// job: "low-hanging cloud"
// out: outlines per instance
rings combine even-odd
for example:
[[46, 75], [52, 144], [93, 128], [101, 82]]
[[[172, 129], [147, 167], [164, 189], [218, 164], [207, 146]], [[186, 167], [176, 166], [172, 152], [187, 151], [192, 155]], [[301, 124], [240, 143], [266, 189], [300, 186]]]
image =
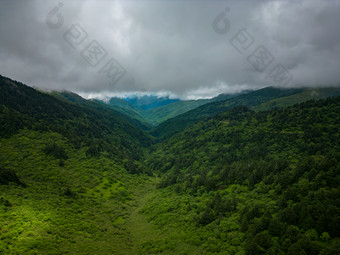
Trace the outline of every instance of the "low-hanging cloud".
[[[298, 86], [340, 86], [340, 29], [340, 1], [324, 0], [270, 1], [266, 0], [222, 1], [130, 1], [93, 1], [12, 0], [0, 2], [0, 74], [39, 88], [51, 90], [71, 90], [86, 95], [124, 93], [137, 91], [157, 93], [159, 91], [185, 98], [204, 98], [213, 96], [223, 92], [231, 93], [246, 89], [253, 89], [269, 86], [291, 87]], [[86, 38], [74, 48], [64, 37], [68, 31], [76, 37], [75, 31], [70, 30], [75, 23], [86, 33]], [[85, 54], [84, 49], [94, 41], [103, 51], [97, 55], [103, 58], [99, 60]], [[120, 76], [113, 82], [106, 69], [110, 63], [121, 71]], [[57, 24], [53, 27], [46, 22], [53, 9], [62, 16], [62, 22], [58, 25], [58, 17], [53, 16], [51, 21]], [[282, 81], [273, 79], [277, 70], [288, 74], [287, 79]], [[217, 27], [213, 23], [218, 17], [222, 17]], [[226, 29], [221, 32], [215, 28]]]

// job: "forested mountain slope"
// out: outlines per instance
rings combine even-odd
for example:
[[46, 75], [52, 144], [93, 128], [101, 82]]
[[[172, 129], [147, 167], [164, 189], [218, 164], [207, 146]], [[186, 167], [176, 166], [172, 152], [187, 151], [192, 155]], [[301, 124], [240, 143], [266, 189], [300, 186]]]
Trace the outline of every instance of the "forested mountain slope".
[[136, 121], [141, 128], [145, 130], [148, 130], [152, 128], [152, 124], [147, 120], [143, 117], [144, 110], [140, 108], [132, 106], [132, 105], [122, 99], [118, 98], [112, 98], [107, 102], [95, 99], [91, 99], [90, 101], [96, 102], [103, 105], [104, 106], [119, 112], [123, 114], [132, 120]]
[[[309, 97], [318, 98], [336, 94], [339, 89], [303, 89], [281, 90], [268, 88], [200, 107], [192, 114], [178, 119], [176, 133], [160, 143], [143, 130], [145, 124], [100, 103], [86, 100], [71, 92], [43, 93], [5, 77], [0, 78], [0, 254], [236, 254], [310, 254], [331, 255], [340, 253], [340, 163], [340, 97], [309, 101], [288, 107], [263, 111], [259, 110], [285, 106]], [[164, 129], [169, 135], [170, 129]]]
[[131, 214], [132, 206], [131, 202], [135, 197], [134, 189], [148, 181], [146, 175], [131, 175], [136, 172], [142, 173], [144, 169], [139, 163], [143, 156], [145, 148], [154, 141], [151, 137], [132, 123], [122, 114], [96, 103], [85, 100], [75, 94], [69, 92], [46, 94], [5, 77], [0, 78], [0, 254], [132, 254], [131, 248], [136, 245], [130, 241], [130, 231], [126, 226], [127, 218]]
[[[64, 91], [60, 92], [53, 92], [49, 94], [59, 99], [78, 104], [86, 108], [94, 109], [102, 111], [107, 111], [108, 105], [103, 103], [102, 101], [94, 100], [87, 100], [83, 98], [77, 94], [74, 93], [69, 91]], [[144, 122], [144, 120], [140, 118], [138, 118], [138, 115], [133, 116], [135, 117], [130, 116], [130, 113], [126, 113], [122, 111], [118, 111], [117, 109], [111, 108], [111, 111], [115, 116], [128, 121], [131, 124], [140, 128], [144, 130], [148, 130], [151, 126]]]
[[162, 123], [150, 132], [153, 135], [162, 139], [168, 138], [201, 120], [214, 116], [214, 115], [237, 106], [244, 105], [255, 111], [262, 111], [276, 108], [285, 107], [298, 103], [304, 102], [313, 99], [319, 99], [336, 96], [340, 95], [340, 88], [317, 88], [281, 89], [270, 87], [242, 94], [233, 98], [229, 98], [219, 101], [205, 104], [197, 108], [177, 116]]
[[148, 146], [152, 143], [151, 137], [146, 133], [128, 121], [122, 114], [95, 103], [88, 102], [78, 97], [72, 96], [74, 102], [69, 102], [70, 98], [66, 99], [46, 94], [5, 77], [0, 77], [0, 107], [1, 111], [0, 126], [1, 124], [0, 136], [7, 137], [17, 132], [22, 128], [26, 128], [41, 131], [53, 131], [61, 134], [77, 147], [85, 146], [89, 147], [89, 153], [96, 155], [104, 151], [117, 158], [131, 158], [138, 159], [141, 154], [141, 148]]
[[133, 189], [141, 183], [145, 182], [145, 177], [128, 174], [123, 165], [113, 159], [104, 155], [96, 156], [89, 155], [87, 147], [74, 148], [67, 138], [57, 133], [50, 131], [39, 131], [23, 129], [7, 138], [0, 138], [0, 254], [130, 254], [131, 246], [130, 235], [124, 225], [130, 213], [130, 204], [134, 196]]
[[[282, 109], [256, 113], [243, 106], [236, 107], [201, 122], [155, 147], [146, 163], [155, 172], [159, 172], [162, 177], [159, 193], [144, 210], [151, 221], [170, 232], [175, 228], [191, 243], [201, 240], [206, 252], [226, 254], [299, 254], [337, 254], [340, 250], [340, 223], [339, 219], [340, 205], [340, 97], [317, 101], [313, 100]], [[157, 204], [168, 208], [160, 209]]]
[[155, 136], [163, 139], [168, 138], [177, 133], [181, 131], [199, 121], [215, 115], [228, 109], [232, 108], [236, 106], [243, 105], [250, 107], [256, 106], [268, 101], [279, 98], [299, 93], [303, 90], [301, 89], [281, 89], [270, 87], [265, 88], [240, 95], [233, 98], [229, 98], [215, 102], [208, 103], [201, 106], [162, 123], [150, 132]]
[[211, 101], [207, 99], [175, 101], [168, 104], [148, 109], [144, 109], [130, 103], [122, 99], [118, 98], [112, 98], [107, 102], [96, 100], [100, 102], [104, 105], [110, 108], [123, 113], [132, 118], [143, 122], [151, 128], [157, 125], [170, 118], [174, 117], [199, 106], [207, 103]]
[[329, 87], [331, 88], [308, 88], [302, 89], [304, 90], [299, 93], [293, 94], [288, 96], [276, 98], [256, 106], [250, 108], [256, 111], [260, 111], [269, 110], [275, 108], [285, 107], [290, 106], [294, 104], [300, 103], [313, 99], [321, 99], [329, 97], [335, 97], [340, 95], [340, 88], [338, 87], [333, 87], [335, 88]]
[[146, 110], [152, 109], [170, 104], [179, 101], [179, 99], [177, 98], [172, 99], [168, 96], [147, 95], [137, 96], [139, 95], [135, 95], [131, 96], [125, 97], [122, 99], [129, 103], [133, 106], [141, 109]]
[[133, 119], [135, 119], [150, 125], [150, 129], [169, 119], [177, 116], [205, 104], [213, 102], [220, 101], [232, 98], [237, 96], [241, 94], [248, 93], [248, 91], [232, 94], [222, 94], [216, 97], [209, 99], [185, 100], [166, 100], [169, 98], [161, 98], [159, 103], [157, 100], [153, 103], [144, 107], [143, 105], [137, 104], [130, 100], [125, 101], [126, 99], [115, 98], [111, 98], [107, 103], [101, 102], [103, 104], [113, 109], [121, 112], [127, 115]]

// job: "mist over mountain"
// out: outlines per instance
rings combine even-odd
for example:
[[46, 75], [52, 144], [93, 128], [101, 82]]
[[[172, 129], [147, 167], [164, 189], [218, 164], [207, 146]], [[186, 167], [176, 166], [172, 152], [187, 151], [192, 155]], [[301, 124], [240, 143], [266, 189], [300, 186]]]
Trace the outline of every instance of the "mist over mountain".
[[[109, 102], [87, 100], [72, 92], [43, 93], [14, 80], [0, 76], [0, 220], [4, 230], [1, 234], [0, 251], [5, 254], [31, 252], [65, 254], [70, 248], [78, 254], [92, 252], [96, 254], [143, 254], [184, 253], [191, 254], [227, 251], [232, 254], [263, 254], [268, 251], [278, 254], [290, 254], [294, 251], [311, 254], [338, 254], [339, 235], [338, 202], [340, 165], [339, 144], [340, 122], [339, 115], [340, 89], [279, 89], [271, 87], [232, 95], [219, 95], [216, 99], [179, 101], [147, 110], [137, 107], [122, 99], [112, 98]], [[178, 108], [193, 107], [193, 102], [200, 102], [200, 106], [167, 120], [158, 119], [161, 124], [154, 128], [148, 122], [143, 113], [181, 104]], [[144, 97], [140, 104], [152, 104], [169, 98]], [[33, 221], [39, 231], [26, 228], [27, 220]]]
[[[72, 1], [59, 4], [51, 0], [44, 1], [30, 0], [26, 1], [0, 1], [0, 68], [2, 74], [40, 89], [57, 90], [65, 89], [86, 95], [131, 92], [167, 93], [181, 99], [208, 99], [223, 93], [236, 93], [246, 89], [254, 90], [269, 86], [282, 87], [321, 87], [338, 86], [340, 78], [338, 70], [340, 50], [339, 43], [340, 33], [338, 28], [340, 5], [338, 1], [301, 0], [297, 1], [255, 1], [251, 0], [235, 1], [138, 1]], [[98, 55], [93, 54], [93, 47], [97, 47]], [[80, 35], [77, 42], [76, 34]]]
[[174, 1], [160, 0], [81, 0], [64, 1], [42, 0], [0, 1], [0, 254], [9, 255], [172, 255], [340, 255], [340, 1], [336, 0], [199, 0]]
[[179, 101], [179, 99], [171, 99], [168, 97], [160, 97], [152, 95], [148, 96], [149, 95], [145, 95], [141, 96], [133, 96], [122, 98], [124, 100], [130, 103], [131, 105], [142, 108], [143, 110], [147, 110], [158, 107], [170, 104], [171, 103]]

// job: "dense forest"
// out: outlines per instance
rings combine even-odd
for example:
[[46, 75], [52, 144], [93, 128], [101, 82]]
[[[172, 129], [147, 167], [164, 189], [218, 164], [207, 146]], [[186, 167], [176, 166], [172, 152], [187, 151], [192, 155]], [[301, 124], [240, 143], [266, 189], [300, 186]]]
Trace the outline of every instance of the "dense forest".
[[[306, 102], [283, 109], [256, 113], [243, 106], [233, 108], [195, 126], [154, 147], [147, 162], [148, 166], [162, 177], [158, 188], [186, 195], [189, 201], [196, 201], [187, 205], [187, 213], [191, 215], [190, 223], [196, 228], [197, 232], [209, 234], [209, 238], [201, 239], [211, 252], [223, 253], [224, 250], [232, 254], [243, 250], [248, 254], [337, 254], [339, 250], [339, 242], [340, 182], [340, 129], [340, 97], [332, 99]], [[168, 218], [166, 213], [155, 216], [156, 225], [160, 217]], [[155, 203], [149, 213], [157, 212]], [[186, 227], [183, 221], [178, 227], [184, 226], [184, 232]]]
[[[334, 255], [340, 252], [340, 97], [327, 97], [338, 93], [339, 89], [319, 89], [319, 97], [310, 100], [310, 90], [302, 89], [284, 90], [269, 88], [233, 96], [228, 95], [211, 101], [182, 103], [178, 100], [151, 112], [160, 119], [167, 110], [173, 118], [163, 119], [161, 124], [154, 128], [137, 114], [141, 111], [118, 100], [119, 108], [94, 100], [90, 101], [70, 92], [44, 93], [5, 77], [0, 76], [0, 254], [248, 254], [311, 254]], [[181, 105], [187, 107], [187, 112], [179, 114]]]

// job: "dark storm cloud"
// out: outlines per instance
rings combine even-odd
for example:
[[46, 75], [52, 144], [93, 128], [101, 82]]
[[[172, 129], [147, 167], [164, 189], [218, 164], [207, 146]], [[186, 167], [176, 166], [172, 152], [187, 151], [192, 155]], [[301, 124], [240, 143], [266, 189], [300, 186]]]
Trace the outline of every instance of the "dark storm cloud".
[[[340, 1], [316, 1], [310, 0], [296, 1], [153, 1], [71, 1], [13, 0], [0, 2], [0, 73], [33, 86], [53, 90], [67, 89], [86, 94], [95, 93], [103, 94], [122, 93], [130, 91], [144, 91], [168, 93], [188, 98], [207, 97], [223, 92], [235, 92], [245, 89], [269, 86], [332, 86], [340, 84], [340, 32], [338, 28], [340, 24]], [[86, 61], [81, 53], [94, 39], [105, 52], [102, 61], [93, 67], [94, 59]], [[64, 36], [76, 22], [87, 34], [86, 39], [74, 49], [64, 38]], [[110, 59], [115, 59], [126, 72], [116, 84], [112, 82], [103, 68]], [[62, 25], [54, 28], [46, 24], [46, 17], [60, 2], [64, 5], [58, 7], [63, 20]], [[273, 80], [270, 72], [280, 64], [289, 75], [286, 83]], [[216, 32], [212, 23], [227, 8], [224, 17], [228, 29], [223, 33]], [[246, 41], [252, 38], [251, 45], [239, 44], [245, 49], [237, 49], [237, 44], [242, 38]], [[269, 54], [266, 59], [257, 58], [265, 53]], [[55, 23], [59, 20], [54, 15], [51, 21]], [[223, 28], [223, 23], [218, 23], [218, 28]]]

